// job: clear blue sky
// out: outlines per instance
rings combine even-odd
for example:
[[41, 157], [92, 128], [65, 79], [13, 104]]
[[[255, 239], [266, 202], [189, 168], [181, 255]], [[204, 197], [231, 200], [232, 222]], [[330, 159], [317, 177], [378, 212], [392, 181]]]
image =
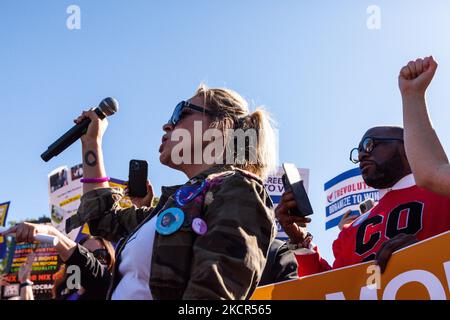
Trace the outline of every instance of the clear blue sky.
[[[161, 127], [178, 101], [191, 96], [202, 80], [211, 86], [226, 86], [234, 89], [252, 101], [253, 106], [264, 104], [278, 121], [280, 130], [280, 159], [311, 169], [310, 196], [316, 212], [310, 228], [324, 255], [332, 261], [331, 244], [337, 232], [324, 232], [324, 182], [353, 166], [348, 160], [349, 149], [355, 146], [366, 129], [378, 124], [402, 124], [401, 103], [397, 83], [398, 70], [410, 59], [433, 54], [441, 64], [429, 93], [432, 118], [445, 147], [449, 151], [450, 133], [448, 103], [450, 96], [450, 1], [436, 1], [368, 1], [234, 0], [147, 1], [65, 0], [1, 0], [0, 5], [0, 202], [12, 201], [9, 220], [16, 220], [48, 214], [47, 174], [59, 165], [72, 165], [81, 162], [79, 142], [50, 163], [44, 163], [39, 157], [47, 146], [72, 125], [72, 120], [84, 108], [97, 105], [105, 96], [114, 96], [120, 101], [121, 109], [111, 120], [104, 144], [107, 171], [112, 177], [127, 178], [128, 162], [132, 158], [149, 160], [149, 176], [158, 191], [162, 184], [184, 183], [184, 176], [159, 164], [158, 153], [162, 132]], [[81, 30], [66, 29], [67, 7], [76, 3], [81, 9]], [[366, 25], [368, 6], [373, 4], [381, 8], [381, 30], [369, 30]]]

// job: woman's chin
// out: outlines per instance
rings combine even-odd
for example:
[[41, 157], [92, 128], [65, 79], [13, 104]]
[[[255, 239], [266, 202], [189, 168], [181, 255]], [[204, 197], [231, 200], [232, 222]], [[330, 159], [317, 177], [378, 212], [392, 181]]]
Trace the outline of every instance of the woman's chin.
[[164, 165], [168, 165], [169, 160], [167, 156], [164, 152], [161, 152], [159, 157], [160, 163]]
[[173, 162], [171, 160], [171, 153], [164, 150], [160, 153], [159, 159], [161, 164], [162, 164], [169, 167], [173, 168], [174, 166]]

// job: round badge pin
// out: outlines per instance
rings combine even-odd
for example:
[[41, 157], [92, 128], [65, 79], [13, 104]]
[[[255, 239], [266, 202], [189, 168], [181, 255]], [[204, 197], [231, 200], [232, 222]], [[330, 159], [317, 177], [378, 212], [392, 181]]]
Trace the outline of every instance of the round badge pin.
[[208, 229], [206, 222], [203, 219], [199, 218], [195, 218], [192, 223], [192, 228], [195, 233], [202, 236], [203, 235], [205, 235]]
[[184, 221], [184, 213], [181, 209], [173, 207], [165, 210], [158, 216], [156, 223], [156, 230], [159, 234], [164, 235], [169, 235], [175, 233], [182, 225]]
[[202, 181], [200, 185], [190, 185], [184, 186], [177, 190], [175, 194], [175, 200], [178, 206], [182, 207], [191, 201], [199, 194], [203, 191], [206, 185], [206, 181]]

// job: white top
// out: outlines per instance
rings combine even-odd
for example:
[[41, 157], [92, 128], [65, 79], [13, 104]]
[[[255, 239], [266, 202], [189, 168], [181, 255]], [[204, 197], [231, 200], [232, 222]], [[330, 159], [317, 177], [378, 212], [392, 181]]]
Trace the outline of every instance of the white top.
[[[413, 174], [408, 174], [402, 178], [392, 186], [393, 187], [383, 189], [379, 189], [380, 200], [387, 194], [391, 191], [405, 189], [413, 186], [417, 184], [416, 183]], [[370, 210], [360, 216], [352, 222], [352, 226], [355, 227], [359, 226], [359, 225], [367, 219], [371, 212], [371, 210]]]
[[149, 285], [150, 273], [150, 268], [152, 260], [153, 245], [156, 231], [156, 216], [141, 226], [127, 242], [121, 254], [121, 259], [119, 269], [121, 279], [114, 291], [112, 295], [112, 300], [153, 300]]

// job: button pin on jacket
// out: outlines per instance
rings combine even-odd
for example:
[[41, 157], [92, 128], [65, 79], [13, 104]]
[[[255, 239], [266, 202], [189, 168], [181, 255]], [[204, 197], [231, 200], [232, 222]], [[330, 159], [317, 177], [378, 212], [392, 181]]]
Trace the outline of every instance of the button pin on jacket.
[[199, 218], [195, 218], [192, 222], [192, 228], [195, 233], [202, 236], [203, 235], [205, 235], [208, 229], [206, 222], [203, 219]]
[[206, 181], [202, 181], [200, 185], [186, 185], [178, 189], [175, 194], [175, 201], [177, 205], [181, 207], [185, 205], [194, 199], [198, 195], [203, 191], [206, 186]]
[[158, 217], [156, 223], [156, 230], [159, 234], [164, 235], [169, 235], [174, 233], [179, 230], [183, 223], [185, 217], [184, 213], [181, 209], [173, 207], [174, 208], [169, 208], [163, 211]]

